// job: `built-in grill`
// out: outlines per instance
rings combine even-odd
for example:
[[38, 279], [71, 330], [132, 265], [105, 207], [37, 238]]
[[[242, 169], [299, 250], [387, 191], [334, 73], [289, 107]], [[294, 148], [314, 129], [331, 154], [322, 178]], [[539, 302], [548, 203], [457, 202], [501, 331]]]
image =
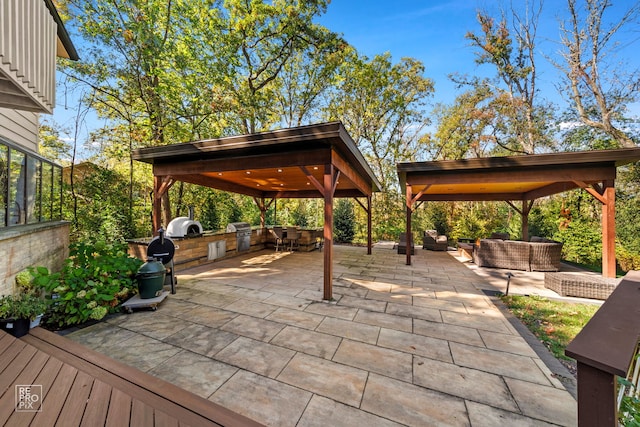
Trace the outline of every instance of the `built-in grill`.
[[229, 223], [227, 226], [226, 231], [228, 233], [236, 232], [237, 250], [238, 252], [249, 251], [250, 247], [251, 227], [249, 223], [243, 222], [237, 222], [233, 223]]

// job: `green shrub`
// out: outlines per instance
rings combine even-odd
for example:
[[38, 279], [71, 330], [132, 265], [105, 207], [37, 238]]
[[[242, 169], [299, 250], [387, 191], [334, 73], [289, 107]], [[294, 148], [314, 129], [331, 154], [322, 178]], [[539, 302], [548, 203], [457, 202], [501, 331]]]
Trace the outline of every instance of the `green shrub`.
[[28, 319], [33, 321], [39, 315], [44, 314], [47, 307], [46, 301], [34, 295], [20, 294], [0, 297], [0, 318], [5, 319]]
[[563, 242], [563, 259], [580, 264], [589, 265], [597, 265], [602, 263], [602, 240], [600, 228], [600, 224], [593, 223], [588, 221], [574, 219], [564, 228], [559, 229], [553, 237], [556, 240]]
[[60, 273], [51, 273], [44, 267], [30, 268], [34, 284], [44, 289], [51, 302], [46, 318], [46, 324], [57, 327], [64, 327], [84, 323], [90, 319], [101, 320], [108, 312], [114, 312], [120, 303], [136, 291], [135, 274], [143, 261], [128, 256], [126, 243], [107, 243], [99, 241], [93, 244], [85, 243], [78, 243], [70, 245], [70, 255]]
[[640, 270], [640, 254], [634, 254], [627, 250], [623, 247], [618, 245], [616, 248], [616, 258], [619, 265], [622, 270], [626, 272], [632, 270]]
[[334, 240], [338, 243], [350, 243], [353, 241], [355, 234], [355, 215], [352, 203], [346, 199], [339, 199], [334, 212]]

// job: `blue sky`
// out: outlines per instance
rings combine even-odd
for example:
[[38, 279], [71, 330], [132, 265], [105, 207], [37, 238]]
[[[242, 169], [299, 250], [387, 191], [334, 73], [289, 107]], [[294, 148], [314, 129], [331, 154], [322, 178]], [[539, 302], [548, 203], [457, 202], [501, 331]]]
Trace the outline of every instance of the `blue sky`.
[[[486, 10], [493, 16], [500, 16], [500, 5], [509, 5], [509, 1], [473, 0], [332, 0], [325, 14], [316, 21], [335, 32], [343, 34], [346, 40], [361, 53], [369, 57], [389, 51], [394, 61], [399, 61], [403, 57], [411, 57], [421, 60], [425, 66], [425, 75], [434, 80], [436, 89], [432, 102], [452, 103], [458, 92], [447, 76], [455, 72], [483, 76], [493, 75], [494, 69], [488, 65], [478, 66], [474, 63], [475, 55], [464, 35], [469, 31], [479, 32], [476, 16], [478, 9]], [[553, 55], [559, 48], [559, 19], [565, 14], [566, 0], [546, 0], [539, 26], [538, 51]], [[540, 95], [562, 107], [565, 102], [554, 87], [559, 78], [557, 70], [543, 56], [539, 55], [537, 60]], [[625, 35], [623, 55], [632, 68], [640, 68], [640, 58], [636, 53], [640, 45], [640, 32], [637, 27]], [[74, 113], [64, 108], [65, 98], [63, 92], [58, 90], [58, 104], [53, 119], [59, 124], [71, 127], [74, 122]], [[635, 2], [631, 0], [618, 0], [613, 3], [619, 9], [625, 9]], [[87, 118], [89, 128], [98, 126], [97, 119], [92, 115]], [[636, 104], [632, 109], [634, 115], [640, 115], [640, 105]], [[525, 4], [525, 0], [513, 0], [514, 4], [521, 6]], [[617, 17], [613, 13], [608, 19], [612, 21]], [[73, 104], [72, 96], [67, 101]]]
[[[372, 57], [376, 54], [390, 52], [395, 62], [406, 56], [421, 60], [425, 65], [425, 75], [435, 81], [436, 91], [433, 102], [453, 103], [457, 91], [447, 76], [454, 72], [483, 76], [492, 76], [494, 71], [489, 65], [476, 66], [474, 50], [465, 38], [468, 31], [479, 32], [476, 14], [479, 9], [488, 11], [494, 17], [500, 17], [500, 7], [509, 8], [510, 1], [436, 0], [332, 0], [325, 15], [317, 21], [334, 32], [343, 34], [346, 40], [363, 54]], [[538, 52], [553, 56], [559, 49], [559, 20], [566, 15], [566, 0], [546, 0], [539, 24]], [[540, 53], [537, 60], [540, 94], [561, 107], [565, 103], [553, 85], [559, 80], [558, 71]], [[625, 56], [635, 68], [640, 67], [637, 51], [640, 47], [640, 33], [637, 27], [626, 35]], [[627, 8], [635, 2], [631, 0], [617, 0], [608, 19], [615, 20], [617, 11]], [[514, 6], [523, 7], [525, 0], [513, 0]]]

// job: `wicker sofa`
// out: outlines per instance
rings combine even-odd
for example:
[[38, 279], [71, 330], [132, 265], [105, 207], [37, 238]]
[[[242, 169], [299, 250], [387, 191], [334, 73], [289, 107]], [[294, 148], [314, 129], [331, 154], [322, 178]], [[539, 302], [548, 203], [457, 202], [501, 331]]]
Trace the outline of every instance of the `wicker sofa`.
[[482, 239], [473, 252], [474, 263], [481, 267], [491, 267], [529, 271], [558, 271], [560, 267], [562, 243], [538, 237], [533, 237], [530, 242], [495, 239]]

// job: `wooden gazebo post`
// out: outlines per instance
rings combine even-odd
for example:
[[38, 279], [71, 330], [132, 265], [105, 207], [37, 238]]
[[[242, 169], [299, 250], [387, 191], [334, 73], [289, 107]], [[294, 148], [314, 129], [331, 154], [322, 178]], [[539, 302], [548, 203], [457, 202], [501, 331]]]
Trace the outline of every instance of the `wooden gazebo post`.
[[324, 286], [323, 299], [328, 301], [332, 300], [332, 269], [333, 247], [333, 203], [335, 188], [339, 172], [334, 177], [334, 168], [333, 164], [326, 164], [324, 169], [323, 184], [324, 208], [324, 228], [323, 232], [324, 242]]
[[[160, 176], [154, 174], [153, 206], [152, 211], [152, 227], [153, 225], [152, 235], [156, 236], [162, 225], [162, 198], [168, 191], [175, 182], [174, 178], [171, 176]], [[168, 222], [171, 218], [166, 218]]]
[[406, 265], [411, 265], [411, 259], [412, 237], [411, 229], [412, 227], [411, 221], [413, 200], [412, 195], [412, 187], [407, 184], [406, 187]]

